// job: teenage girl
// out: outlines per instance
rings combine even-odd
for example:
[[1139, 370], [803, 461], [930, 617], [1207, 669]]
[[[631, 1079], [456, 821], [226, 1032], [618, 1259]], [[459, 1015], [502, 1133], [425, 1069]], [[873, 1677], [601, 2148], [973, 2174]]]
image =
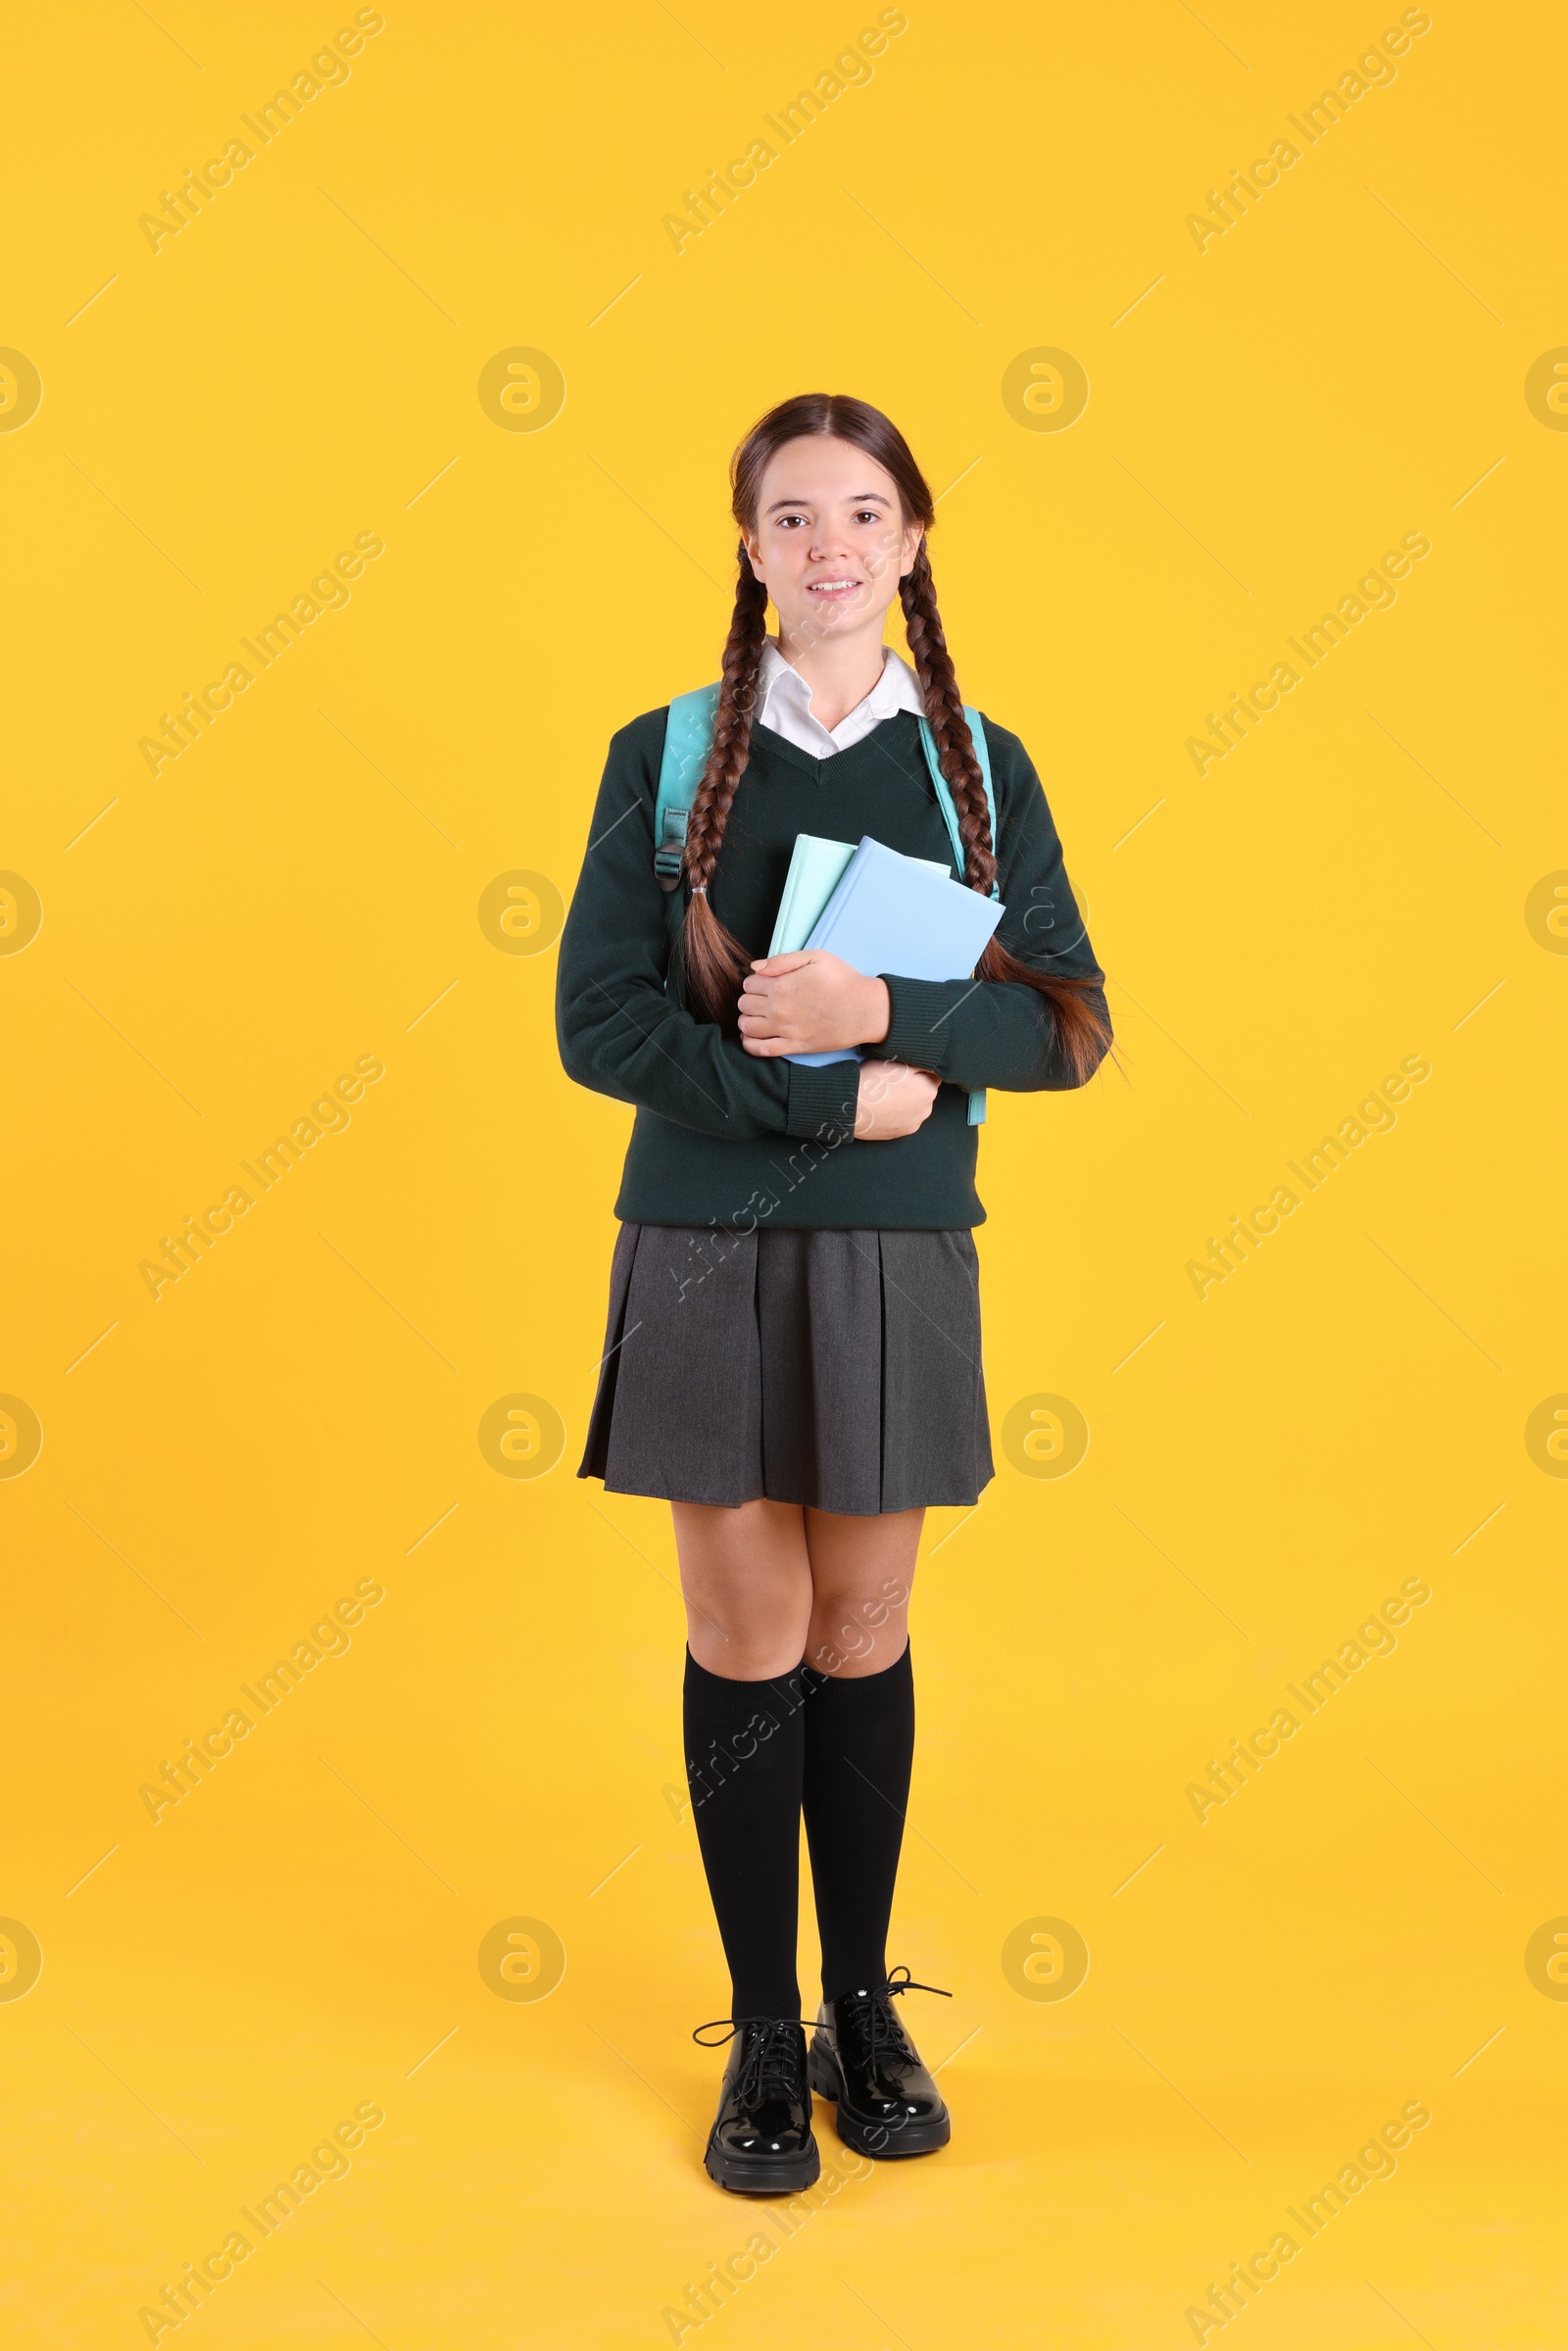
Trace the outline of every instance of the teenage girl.
[[[690, 800], [679, 873], [656, 871], [655, 808], [668, 710], [651, 710], [614, 735], [562, 948], [557, 1031], [570, 1077], [637, 1107], [619, 1197], [605, 1352], [580, 1476], [671, 1502], [687, 1616], [683, 1733], [695, 1825], [731, 1981], [730, 2052], [706, 2162], [712, 2179], [743, 2193], [794, 2192], [818, 2177], [810, 2091], [835, 2101], [839, 2136], [870, 2156], [917, 2155], [948, 2142], [949, 2112], [892, 2004], [909, 1971], [887, 1972], [885, 1946], [910, 1775], [914, 1719], [906, 1610], [925, 1507], [973, 1505], [993, 1473], [981, 1364], [971, 1089], [1054, 1090], [1083, 1085], [1110, 1044], [1102, 975], [1077, 913], [1046, 797], [1021, 742], [987, 719], [998, 836], [938, 612], [926, 544], [935, 502], [906, 441], [886, 416], [855, 398], [814, 394], [787, 400], [754, 426], [731, 463], [739, 571], [710, 748]], [[924, 715], [960, 823], [964, 882], [1006, 907], [973, 978], [945, 984], [860, 973], [821, 950], [763, 957], [798, 832], [953, 863], [952, 844], [921, 748]], [[804, 1811], [820, 1938], [823, 1998], [808, 2053], [796, 1974], [799, 1839]], [[902, 605], [910, 662], [882, 643], [895, 593]], [[864, 1058], [811, 1067], [784, 1056], [846, 1048]]]

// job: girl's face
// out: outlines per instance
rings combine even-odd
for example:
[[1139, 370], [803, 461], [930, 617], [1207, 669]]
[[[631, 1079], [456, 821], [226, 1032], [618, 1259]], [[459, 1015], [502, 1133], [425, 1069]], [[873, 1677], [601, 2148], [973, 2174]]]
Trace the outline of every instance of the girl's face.
[[916, 558], [922, 534], [919, 523], [905, 524], [896, 484], [883, 467], [854, 445], [830, 435], [808, 435], [786, 442], [766, 465], [754, 526], [743, 533], [750, 560], [778, 613], [782, 638], [792, 651], [845, 633], [881, 641], [885, 614]]

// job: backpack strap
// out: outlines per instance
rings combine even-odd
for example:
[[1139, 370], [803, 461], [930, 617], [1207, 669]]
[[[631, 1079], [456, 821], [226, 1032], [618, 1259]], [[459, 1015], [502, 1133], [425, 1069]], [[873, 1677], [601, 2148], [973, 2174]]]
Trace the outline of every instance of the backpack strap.
[[[922, 715], [918, 721], [922, 746], [937, 797], [949, 833], [958, 878], [962, 880], [965, 870], [965, 858], [958, 819], [949, 784], [942, 771], [934, 734], [927, 719]], [[977, 709], [964, 705], [964, 715], [981, 771], [994, 846], [997, 838], [996, 808], [988, 746], [982, 719]], [[994, 881], [991, 896], [1001, 895]]]
[[[965, 869], [965, 857], [957, 814], [949, 784], [942, 771], [934, 734], [927, 719], [922, 715], [918, 721], [922, 746], [938, 801], [947, 826], [958, 879], [962, 880]], [[964, 705], [963, 711], [982, 775], [993, 844], [997, 841], [997, 815], [988, 746], [981, 716], [976, 708]], [[986, 1122], [987, 1109], [985, 1089], [971, 1091], [968, 1102], [968, 1123], [972, 1126]], [[995, 880], [990, 894], [994, 900], [1001, 895]]]
[[673, 698], [669, 707], [654, 818], [655, 869], [661, 888], [667, 893], [675, 891], [681, 879], [687, 819], [710, 748], [720, 688], [716, 683]]

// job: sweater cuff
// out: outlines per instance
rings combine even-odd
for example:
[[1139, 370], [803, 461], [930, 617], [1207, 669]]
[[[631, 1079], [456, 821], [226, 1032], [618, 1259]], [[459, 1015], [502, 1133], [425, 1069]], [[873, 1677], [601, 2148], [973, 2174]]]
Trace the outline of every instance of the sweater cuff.
[[942, 1015], [951, 1011], [953, 983], [915, 980], [882, 974], [890, 998], [891, 1015], [887, 1037], [864, 1048], [869, 1054], [945, 1074], [954, 1042], [954, 1021]]
[[854, 1060], [816, 1066], [789, 1063], [789, 1087], [786, 1131], [790, 1136], [837, 1145], [853, 1139], [858, 1102], [859, 1064]]

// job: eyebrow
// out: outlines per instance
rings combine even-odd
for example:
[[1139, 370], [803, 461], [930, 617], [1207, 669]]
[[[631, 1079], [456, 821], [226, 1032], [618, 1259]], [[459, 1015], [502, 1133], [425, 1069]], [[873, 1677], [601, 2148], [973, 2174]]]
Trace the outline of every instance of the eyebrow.
[[[853, 494], [845, 503], [855, 506], [875, 502], [885, 505], [889, 503], [888, 494], [874, 491]], [[806, 505], [809, 502], [802, 497], [780, 499], [773, 502], [766, 511], [769, 514], [781, 509]]]

